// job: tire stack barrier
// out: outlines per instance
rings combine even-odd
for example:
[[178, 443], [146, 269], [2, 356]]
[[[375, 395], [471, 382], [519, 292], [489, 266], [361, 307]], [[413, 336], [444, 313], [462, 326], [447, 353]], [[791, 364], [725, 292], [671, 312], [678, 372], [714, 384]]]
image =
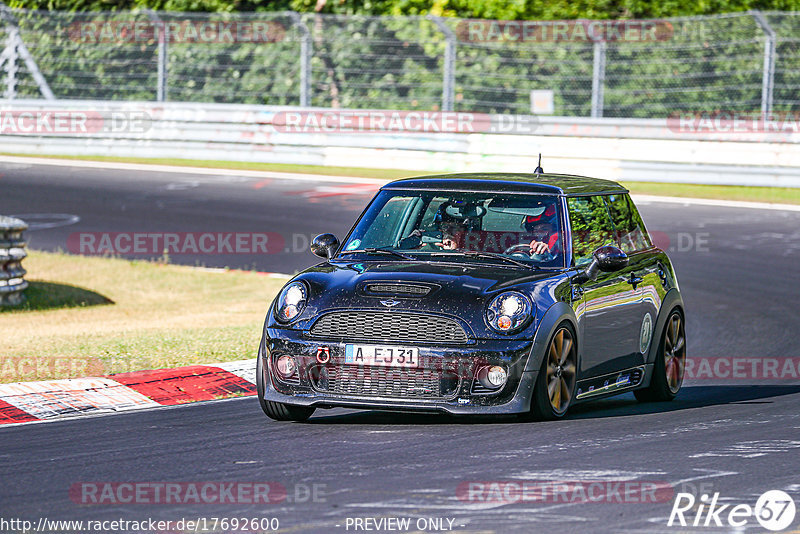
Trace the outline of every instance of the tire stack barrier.
[[23, 221], [15, 218], [0, 215], [0, 307], [7, 306], [15, 306], [21, 304], [24, 300], [23, 292], [29, 285], [23, 278], [27, 271], [21, 266], [21, 262], [27, 255], [25, 248], [26, 244], [22, 234], [29, 226]]

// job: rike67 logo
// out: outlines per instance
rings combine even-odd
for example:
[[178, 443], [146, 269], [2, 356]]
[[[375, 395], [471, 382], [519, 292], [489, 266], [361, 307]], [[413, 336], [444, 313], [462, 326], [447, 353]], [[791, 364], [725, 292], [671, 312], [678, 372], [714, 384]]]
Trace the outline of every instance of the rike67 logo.
[[684, 527], [733, 527], [737, 529], [743, 528], [747, 523], [754, 519], [765, 529], [772, 531], [781, 531], [791, 526], [795, 518], [796, 508], [794, 501], [787, 493], [779, 490], [770, 490], [761, 495], [753, 506], [744, 503], [734, 504], [719, 504], [719, 492], [710, 497], [706, 494], [702, 495], [697, 503], [694, 495], [687, 493], [677, 493], [667, 525], [672, 526], [678, 525]]

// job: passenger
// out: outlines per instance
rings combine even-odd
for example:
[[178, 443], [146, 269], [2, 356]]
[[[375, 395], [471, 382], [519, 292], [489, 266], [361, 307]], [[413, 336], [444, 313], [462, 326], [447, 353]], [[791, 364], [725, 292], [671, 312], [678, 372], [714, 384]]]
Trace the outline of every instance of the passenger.
[[410, 233], [407, 237], [400, 241], [398, 248], [403, 249], [418, 249], [427, 244], [437, 250], [457, 250], [462, 249], [466, 239], [466, 234], [476, 226], [480, 225], [480, 217], [484, 215], [486, 211], [482, 206], [476, 204], [457, 201], [447, 201], [440, 205], [433, 219], [434, 231], [424, 231], [419, 228]]
[[467, 232], [467, 227], [462, 223], [454, 221], [451, 221], [446, 223], [442, 223], [440, 226], [442, 237], [441, 241], [433, 244], [445, 250], [457, 250], [464, 247], [462, 245]]

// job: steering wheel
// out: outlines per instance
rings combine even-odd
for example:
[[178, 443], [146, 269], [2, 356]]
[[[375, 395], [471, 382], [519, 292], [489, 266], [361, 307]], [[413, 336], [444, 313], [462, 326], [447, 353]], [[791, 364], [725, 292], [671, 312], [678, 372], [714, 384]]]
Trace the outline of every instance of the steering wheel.
[[[521, 244], [516, 244], [511, 246], [504, 251], [504, 254], [513, 254], [515, 249], [519, 249], [526, 248], [530, 251], [530, 244], [526, 243], [519, 243]], [[520, 252], [515, 252], [518, 254], [522, 253], [522, 251], [518, 251]]]

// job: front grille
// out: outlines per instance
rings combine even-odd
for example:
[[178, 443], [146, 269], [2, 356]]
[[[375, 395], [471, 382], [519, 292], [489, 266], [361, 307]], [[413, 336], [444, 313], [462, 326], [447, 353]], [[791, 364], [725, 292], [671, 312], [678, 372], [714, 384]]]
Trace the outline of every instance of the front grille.
[[502, 388], [489, 388], [485, 386], [476, 378], [473, 382], [471, 389], [471, 393], [480, 395], [493, 394], [498, 393]]
[[411, 342], [460, 344], [468, 341], [466, 333], [459, 323], [449, 318], [421, 314], [397, 312], [363, 311], [331, 312], [323, 316], [312, 326], [310, 333], [314, 336], [352, 340], [385, 340]]
[[365, 285], [365, 291], [370, 294], [389, 295], [425, 296], [430, 292], [432, 288], [427, 286], [407, 284], [387, 283], [373, 283]]
[[349, 396], [396, 398], [411, 399], [449, 399], [454, 397], [458, 391], [459, 379], [457, 374], [433, 369], [403, 369], [399, 368], [340, 365], [328, 365], [326, 366], [316, 366], [310, 371], [311, 382], [314, 388], [323, 392], [340, 395]]

